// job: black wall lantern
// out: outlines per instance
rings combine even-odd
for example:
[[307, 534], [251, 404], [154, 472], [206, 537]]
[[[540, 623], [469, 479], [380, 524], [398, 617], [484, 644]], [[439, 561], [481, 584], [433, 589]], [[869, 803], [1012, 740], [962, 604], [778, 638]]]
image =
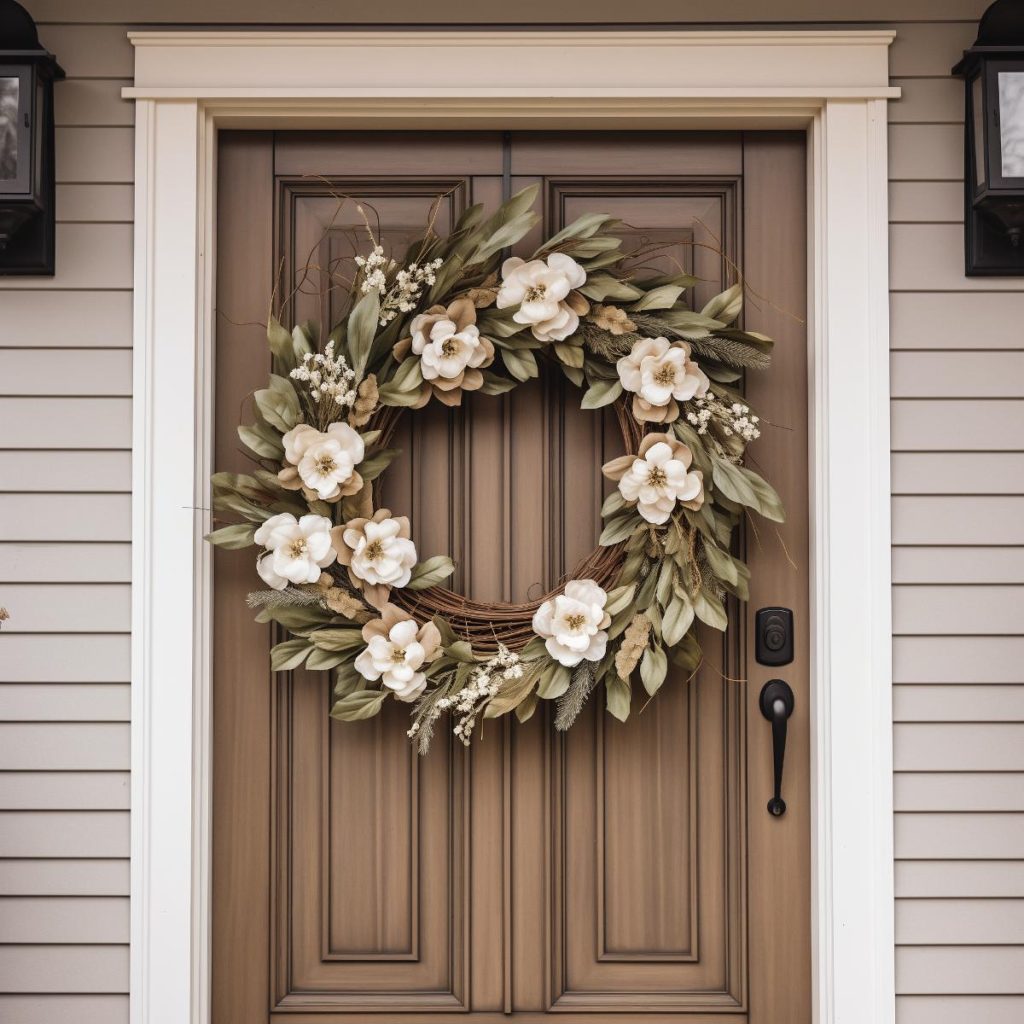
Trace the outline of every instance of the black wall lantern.
[[966, 274], [970, 276], [1024, 276], [1024, 0], [996, 0], [981, 17], [977, 40], [953, 69], [952, 73], [965, 79], [965, 238]]
[[40, 46], [34, 20], [15, 0], [0, 0], [0, 275], [54, 275], [55, 194], [53, 82], [65, 75], [53, 56]]

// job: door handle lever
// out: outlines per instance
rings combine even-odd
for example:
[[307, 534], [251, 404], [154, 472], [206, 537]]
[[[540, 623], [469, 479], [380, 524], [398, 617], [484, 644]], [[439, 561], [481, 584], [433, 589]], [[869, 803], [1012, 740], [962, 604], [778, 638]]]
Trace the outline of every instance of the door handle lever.
[[783, 770], [787, 735], [787, 723], [794, 710], [795, 702], [793, 691], [785, 681], [777, 679], [767, 681], [761, 691], [758, 704], [763, 715], [772, 724], [774, 782], [774, 794], [767, 804], [768, 813], [776, 817], [780, 817], [786, 812], [786, 805], [781, 794]]

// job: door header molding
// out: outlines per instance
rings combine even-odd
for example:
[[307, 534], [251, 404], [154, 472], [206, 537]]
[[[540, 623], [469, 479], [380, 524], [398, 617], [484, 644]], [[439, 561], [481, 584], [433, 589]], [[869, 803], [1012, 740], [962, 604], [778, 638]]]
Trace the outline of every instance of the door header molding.
[[[888, 316], [887, 120], [889, 32], [424, 31], [366, 32], [131, 32], [136, 61], [135, 85], [123, 93], [136, 100], [133, 486], [131, 1019], [134, 1024], [208, 1024], [210, 971], [211, 669], [212, 559], [202, 537], [210, 529], [217, 131], [225, 127], [366, 127], [368, 117], [381, 128], [726, 128], [805, 128], [808, 134], [809, 357], [811, 532], [813, 1006], [816, 1024], [895, 1021], [894, 980]], [[630, 85], [617, 87], [608, 68], [630, 67]]]

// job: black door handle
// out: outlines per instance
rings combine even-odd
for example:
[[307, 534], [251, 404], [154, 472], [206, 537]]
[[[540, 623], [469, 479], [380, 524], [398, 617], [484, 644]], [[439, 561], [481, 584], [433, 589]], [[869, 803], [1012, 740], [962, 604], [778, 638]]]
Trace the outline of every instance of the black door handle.
[[767, 681], [760, 694], [759, 703], [762, 715], [772, 723], [774, 780], [774, 794], [767, 804], [768, 812], [777, 818], [786, 812], [786, 805], [781, 795], [782, 781], [787, 732], [787, 721], [794, 711], [795, 701], [793, 691], [785, 681], [778, 679]]

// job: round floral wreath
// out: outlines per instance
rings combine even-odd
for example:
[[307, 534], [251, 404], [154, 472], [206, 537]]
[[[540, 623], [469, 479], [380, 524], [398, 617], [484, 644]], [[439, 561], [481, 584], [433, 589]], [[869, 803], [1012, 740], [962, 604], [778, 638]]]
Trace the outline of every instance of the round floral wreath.
[[[428, 228], [399, 263], [387, 256], [370, 228], [367, 256], [357, 256], [348, 316], [320, 349], [309, 324], [289, 332], [272, 316], [267, 330], [274, 365], [268, 388], [254, 393], [255, 421], [238, 432], [256, 466], [251, 474], [217, 473], [212, 479], [214, 508], [245, 520], [211, 532], [208, 540], [225, 548], [259, 547], [256, 568], [267, 588], [248, 595], [259, 622], [277, 622], [292, 636], [272, 648], [272, 668], [334, 671], [333, 717], [350, 722], [375, 716], [389, 697], [413, 704], [409, 735], [425, 753], [439, 719], [450, 712], [456, 737], [468, 745], [478, 719], [514, 712], [524, 722], [540, 700], [557, 700], [555, 727], [568, 729], [597, 685], [603, 683], [607, 710], [621, 721], [629, 715], [634, 674], [649, 696], [666, 680], [669, 661], [692, 673], [700, 662], [696, 623], [726, 629], [725, 595], [746, 598], [749, 570], [729, 549], [744, 507], [779, 522], [784, 514], [775, 490], [742, 463], [746, 444], [759, 436], [759, 421], [735, 388], [745, 371], [769, 365], [770, 338], [734, 327], [743, 303], [739, 282], [694, 312], [683, 299], [695, 279], [684, 274], [643, 279], [626, 266], [646, 252], [623, 253], [615, 219], [588, 213], [545, 242], [529, 260], [500, 256], [535, 224], [536, 187], [513, 196], [490, 217], [473, 205], [444, 239]], [[519, 606], [475, 604], [440, 586], [455, 569], [446, 555], [420, 561], [407, 519], [375, 505], [374, 484], [398, 452], [386, 446], [402, 407], [421, 408], [433, 399], [455, 407], [467, 390], [498, 395], [538, 375], [538, 355], [554, 362], [583, 393], [584, 410], [614, 404], [628, 452], [602, 468], [617, 486], [604, 503], [600, 546], [564, 585], [538, 601]]]

